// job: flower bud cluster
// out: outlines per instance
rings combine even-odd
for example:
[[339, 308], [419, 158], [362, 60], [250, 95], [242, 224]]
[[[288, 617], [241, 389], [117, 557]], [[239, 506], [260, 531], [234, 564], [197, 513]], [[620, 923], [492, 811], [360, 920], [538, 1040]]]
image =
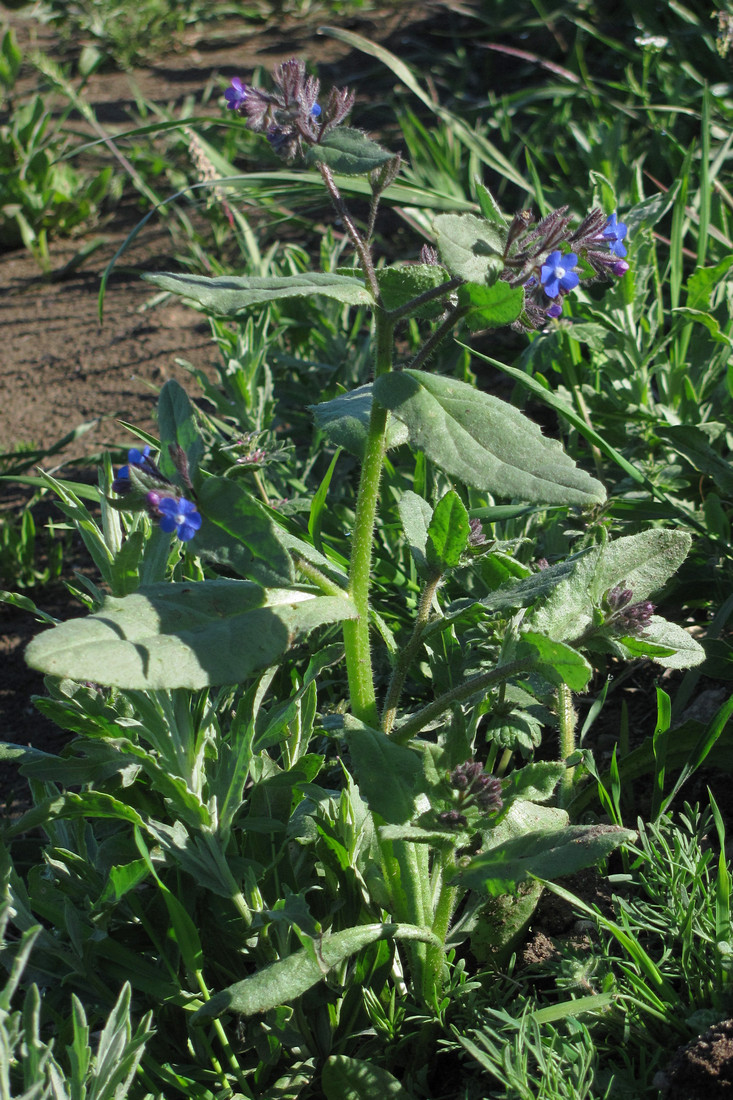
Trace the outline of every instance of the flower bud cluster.
[[643, 635], [645, 629], [649, 624], [655, 609], [654, 605], [649, 601], [641, 601], [633, 603], [633, 590], [618, 585], [607, 592], [604, 601], [608, 612], [604, 625], [613, 627], [616, 632], [628, 635]]
[[576, 229], [571, 232], [568, 206], [553, 211], [534, 224], [532, 212], [525, 210], [515, 215], [508, 228], [504, 257], [505, 266], [501, 278], [514, 286], [523, 286], [525, 291], [524, 311], [515, 328], [541, 328], [548, 318], [558, 318], [562, 313], [563, 297], [580, 285], [581, 277], [577, 270], [580, 260], [590, 272], [583, 282], [592, 282], [602, 278], [621, 277], [630, 267], [623, 258], [627, 253], [624, 243], [628, 230], [625, 224], [618, 221], [615, 212], [607, 217], [598, 207], [591, 210]]
[[[135, 501], [130, 500], [130, 507], [140, 504], [165, 533], [174, 534], [182, 541], [189, 541], [201, 527], [202, 519], [193, 502], [182, 496], [179, 490], [163, 475], [150, 455], [151, 447], [145, 446], [142, 451], [133, 448], [128, 451], [128, 464], [120, 468], [112, 483], [112, 491], [124, 497], [138, 496]], [[184, 481], [189, 485], [187, 461], [181, 447], [176, 447], [171, 454]]]
[[245, 84], [236, 76], [224, 93], [228, 108], [247, 118], [248, 127], [255, 132], [263, 132], [277, 154], [289, 162], [307, 146], [317, 145], [325, 134], [343, 121], [353, 106], [354, 94], [347, 89], [332, 88], [323, 107], [318, 102], [320, 84], [317, 79], [306, 75], [305, 63], [294, 58], [275, 67], [272, 75], [277, 91], [270, 92]]
[[501, 781], [496, 777], [485, 772], [481, 761], [469, 760], [454, 768], [448, 777], [449, 786], [457, 793], [457, 808], [439, 814], [438, 819], [441, 824], [458, 827], [467, 825], [468, 822], [464, 811], [474, 806], [483, 814], [491, 814], [499, 812], [503, 805], [501, 795]]

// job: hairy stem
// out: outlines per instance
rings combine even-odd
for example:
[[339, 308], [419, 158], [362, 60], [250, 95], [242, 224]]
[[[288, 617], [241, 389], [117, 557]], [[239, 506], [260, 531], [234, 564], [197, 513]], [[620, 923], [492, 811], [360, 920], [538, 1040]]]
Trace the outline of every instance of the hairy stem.
[[318, 167], [335, 208], [347, 231], [361, 262], [370, 289], [376, 302], [380, 302], [380, 293], [373, 261], [368, 246], [360, 234], [349, 212], [328, 166], [319, 161]]
[[[349, 575], [349, 594], [357, 609], [357, 618], [344, 623], [343, 629], [347, 670], [352, 714], [363, 722], [374, 727], [379, 723], [372, 668], [369, 630], [369, 596], [374, 528], [379, 498], [379, 487], [386, 445], [387, 410], [373, 400], [357, 499]], [[393, 325], [387, 321], [384, 311], [378, 307], [375, 312], [375, 372], [377, 376], [391, 370]]]
[[[569, 687], [565, 684], [561, 684], [557, 690], [557, 708], [559, 728], [559, 747], [561, 760], [566, 760], [576, 750], [576, 730], [577, 716], [573, 704], [572, 694]], [[575, 768], [568, 768], [562, 778], [560, 788], [560, 796], [561, 804], [568, 803], [572, 793]]]
[[441, 578], [439, 574], [432, 580], [426, 583], [420, 597], [416, 618], [412, 634], [405, 648], [401, 651], [394, 669], [388, 690], [382, 714], [382, 730], [389, 734], [393, 728], [397, 712], [397, 706], [407, 673], [419, 647], [424, 629], [428, 622], [433, 599]]
[[467, 311], [466, 307], [459, 307], [450, 310], [413, 358], [408, 365], [408, 369], [417, 369], [427, 360], [437, 347], [455, 326], [457, 322]]
[[457, 686], [436, 699], [416, 713], [391, 734], [391, 739], [397, 743], [404, 744], [447, 710], [455, 703], [464, 701], [486, 688], [509, 679], [520, 672], [529, 671], [535, 662], [533, 658], [523, 658], [478, 675]]

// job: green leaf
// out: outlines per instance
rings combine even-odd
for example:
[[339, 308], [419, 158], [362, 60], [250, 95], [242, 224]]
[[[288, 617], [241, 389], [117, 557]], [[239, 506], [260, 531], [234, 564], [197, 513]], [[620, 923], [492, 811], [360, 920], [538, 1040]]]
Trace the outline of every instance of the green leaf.
[[514, 838], [473, 858], [466, 869], [458, 873], [453, 882], [497, 897], [533, 876], [552, 880], [578, 871], [597, 863], [621, 844], [632, 842], [636, 836], [635, 832], [615, 826], [598, 824], [587, 826], [568, 826], [559, 830], [535, 831]]
[[451, 490], [436, 505], [427, 531], [426, 556], [429, 565], [440, 574], [459, 565], [462, 555], [465, 551], [470, 533], [468, 513], [457, 493]]
[[384, 733], [361, 724], [351, 716], [345, 716], [344, 731], [360, 793], [372, 812], [377, 814], [388, 824], [404, 824], [412, 819], [416, 813], [415, 801], [418, 793], [424, 786], [424, 769], [422, 756], [413, 750], [395, 743]]
[[574, 561], [563, 561], [555, 564], [528, 576], [523, 576], [519, 579], [511, 579], [499, 586], [480, 601], [488, 610], [505, 610], [522, 607], [528, 607], [546, 597], [564, 579], [573, 573]]
[[503, 784], [502, 795], [505, 802], [520, 797], [531, 802], [546, 802], [551, 798], [558, 783], [565, 773], [566, 767], [563, 762], [537, 762], [525, 765], [511, 772]]
[[192, 976], [204, 968], [204, 953], [196, 925], [182, 902], [162, 881], [158, 875], [151, 858], [146, 844], [139, 830], [135, 828], [135, 841], [144, 863], [161, 891], [169, 917], [173, 936], [178, 945], [184, 964]]
[[692, 425], [655, 425], [655, 432], [662, 438], [670, 442], [677, 453], [685, 457], [696, 470], [710, 477], [725, 495], [733, 495], [733, 470], [729, 461], [721, 457], [711, 446], [704, 432]]
[[496, 282], [504, 267], [503, 257], [506, 241], [506, 231], [472, 214], [442, 214], [433, 219], [439, 253], [445, 265], [452, 274], [472, 283], [490, 286]]
[[556, 686], [563, 682], [575, 692], [583, 692], [593, 672], [591, 665], [581, 653], [560, 641], [554, 641], [545, 635], [527, 631], [521, 634], [517, 656], [522, 657], [525, 646], [534, 651], [540, 662], [540, 667], [537, 671]]
[[476, 178], [475, 183], [476, 196], [484, 218], [497, 226], [501, 229], [505, 229], [508, 222], [496, 200], [487, 187]]
[[318, 626], [356, 616], [355, 608], [347, 598], [317, 596], [285, 589], [266, 589], [247, 581], [215, 580], [199, 582], [153, 584], [123, 598], [106, 597], [100, 611], [90, 617], [70, 620], [39, 635], [25, 651], [28, 665], [51, 675], [131, 689], [163, 690], [178, 687], [197, 689], [212, 685], [236, 683], [279, 660], [298, 634], [307, 632]]
[[686, 307], [692, 310], [710, 310], [712, 306], [712, 293], [722, 281], [733, 266], [733, 255], [729, 255], [716, 266], [697, 268], [688, 280], [686, 288], [687, 290]]
[[[266, 584], [293, 583], [294, 573], [291, 556], [278, 538], [278, 527], [264, 507], [241, 485], [229, 479], [211, 476], [204, 481], [197, 496], [197, 506], [204, 520], [210, 520], [213, 527], [205, 522], [196, 536], [195, 548], [197, 553], [232, 568], [244, 578]], [[224, 531], [228, 537], [222, 537]]]
[[161, 446], [158, 465], [164, 476], [179, 483], [181, 479], [169, 449], [171, 445], [178, 445], [182, 449], [186, 457], [190, 480], [194, 480], [204, 448], [196, 423], [194, 409], [185, 391], [175, 380], [171, 379], [164, 384], [159, 396], [157, 410]]
[[330, 297], [349, 305], [374, 305], [371, 294], [360, 279], [332, 273], [306, 273], [288, 276], [252, 277], [221, 276], [213, 278], [202, 276], [166, 273], [144, 275], [145, 279], [162, 289], [181, 296], [214, 314], [226, 317], [234, 317], [250, 309], [273, 301], [299, 297], [312, 298], [315, 294]]
[[411, 1094], [406, 1091], [395, 1077], [386, 1070], [371, 1063], [344, 1055], [332, 1055], [326, 1061], [322, 1071], [321, 1086], [325, 1100], [374, 1100], [378, 1098], [386, 1100], [412, 1100]]
[[[441, 285], [449, 279], [449, 273], [442, 266], [431, 264], [402, 264], [378, 269], [376, 273], [384, 307], [391, 311], [402, 307], [418, 296]], [[446, 300], [444, 296], [416, 308], [407, 315], [430, 319], [440, 316], [446, 308]]]
[[[572, 644], [593, 621], [595, 609], [601, 606], [604, 595], [612, 588], [620, 585], [633, 591], [633, 602], [644, 600], [661, 587], [683, 562], [691, 544], [691, 536], [686, 532], [656, 528], [607, 543], [573, 559], [571, 571], [553, 588], [542, 605], [531, 613], [523, 622], [532, 630]], [[701, 652], [700, 647], [690, 638], [690, 642]]]
[[604, 487], [575, 465], [558, 441], [545, 438], [535, 424], [512, 406], [465, 383], [420, 371], [408, 370], [381, 375], [374, 383], [374, 396], [408, 426], [412, 447], [420, 450], [444, 472], [479, 490], [540, 503], [589, 505], [605, 501]]
[[[333, 443], [359, 458], [363, 458], [372, 406], [372, 384], [367, 384], [321, 404], [308, 406], [313, 413], [317, 427], [323, 431]], [[387, 447], [391, 448], [404, 444], [409, 437], [405, 425], [394, 417], [389, 417], [387, 429]]]
[[340, 126], [328, 132], [316, 146], [309, 147], [306, 151], [306, 163], [310, 166], [323, 162], [336, 172], [346, 175], [360, 175], [369, 173], [392, 159], [394, 155], [353, 127]]
[[425, 579], [429, 578], [431, 571], [426, 558], [425, 549], [427, 538], [428, 526], [431, 520], [432, 513], [429, 503], [417, 494], [407, 489], [398, 502], [398, 510], [408, 544], [419, 573]]
[[652, 616], [640, 636], [619, 638], [620, 643], [634, 656], [646, 656], [666, 668], [688, 668], [702, 663], [706, 656], [704, 648], [682, 627], [659, 616]]
[[676, 316], [682, 316], [692, 322], [697, 322], [707, 329], [711, 336], [716, 342], [726, 344], [730, 347], [733, 347], [733, 339], [726, 333], [722, 330], [718, 321], [713, 315], [706, 311], [698, 310], [694, 310], [687, 307], [673, 307], [670, 312]]
[[265, 1012], [282, 1004], [290, 1003], [327, 976], [330, 971], [364, 948], [378, 940], [392, 938], [409, 939], [432, 943], [436, 940], [429, 931], [409, 925], [387, 924], [371, 924], [354, 927], [325, 936], [315, 942], [315, 953], [304, 948], [287, 957], [262, 968], [247, 978], [216, 994], [193, 1015], [193, 1022], [200, 1023], [229, 1011], [247, 1016]]
[[472, 330], [505, 326], [515, 321], [522, 311], [524, 300], [524, 292], [521, 286], [512, 287], [506, 282], [499, 280], [490, 286], [468, 283], [459, 288], [458, 295], [460, 304], [470, 308], [465, 318], [467, 323]]

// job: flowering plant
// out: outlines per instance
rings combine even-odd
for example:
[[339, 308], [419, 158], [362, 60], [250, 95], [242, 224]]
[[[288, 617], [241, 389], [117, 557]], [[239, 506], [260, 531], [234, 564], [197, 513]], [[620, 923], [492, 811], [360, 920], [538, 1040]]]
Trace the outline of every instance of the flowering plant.
[[[379, 1018], [380, 1005], [356, 1003], [360, 974], [399, 972], [417, 1009], [442, 1020], [445, 990], [456, 980], [450, 951], [469, 943], [478, 958], [487, 924], [500, 926], [490, 957], [499, 962], [533, 909], [513, 898], [537, 900], [536, 883], [594, 864], [634, 834], [613, 824], [571, 824], [570, 810], [584, 770], [572, 698], [588, 686], [596, 660], [645, 656], [673, 668], [698, 663], [703, 651], [682, 629], [656, 615], [649, 598], [676, 571], [689, 549], [688, 534], [656, 528], [613, 540], [601, 520], [607, 490], [517, 408], [463, 379], [425, 368], [451, 335], [512, 327], [531, 334], [559, 324], [567, 296], [591, 283], [624, 277], [627, 225], [595, 207], [574, 225], [565, 206], [536, 221], [528, 210], [507, 218], [487, 188], [479, 187], [480, 212], [436, 215], [432, 239], [415, 261], [382, 266], [376, 256], [375, 229], [381, 201], [399, 175], [401, 159], [344, 122], [355, 100], [347, 89], [332, 89], [320, 104], [320, 86], [295, 59], [275, 69], [272, 92], [232, 80], [225, 102], [287, 162], [301, 160], [318, 171], [353, 251], [351, 267], [284, 275], [203, 277], [180, 274], [150, 275], [150, 283], [234, 323], [284, 301], [312, 307], [326, 299], [370, 314], [371, 377], [312, 405], [315, 424], [334, 457], [308, 508], [307, 525], [255, 480], [270, 446], [261, 424], [247, 425], [248, 460], [230, 462], [232, 430], [196, 410], [177, 382], [164, 385], [158, 409], [159, 438], [129, 451], [127, 464], [104, 483], [105, 542], [95, 548], [109, 592], [96, 591], [92, 614], [45, 630], [28, 648], [28, 663], [56, 678], [48, 711], [78, 725], [81, 709], [109, 748], [106, 757], [80, 742], [72, 761], [55, 764], [54, 778], [84, 775], [88, 785], [55, 801], [55, 814], [113, 817], [135, 837], [137, 873], [162, 891], [192, 984], [181, 1002], [193, 1025], [211, 1026], [237, 1075], [235, 1043], [222, 1022], [234, 1013], [251, 1022], [261, 1014], [284, 1036], [290, 1010], [313, 1057], [323, 1052], [316, 1027], [291, 1007], [321, 988], [317, 1019], [336, 1033], [340, 1011]], [[499, 538], [491, 526], [528, 508], [555, 508], [583, 527], [567, 556], [523, 562], [516, 540]], [[172, 901], [165, 876], [181, 873], [197, 896], [212, 893], [231, 907], [221, 946]], [[342, 531], [321, 529], [335, 464], [344, 453], [359, 473], [352, 503], [334, 508]], [[369, 209], [360, 221], [343, 195], [354, 176], [368, 181]], [[545, 726], [559, 734], [553, 760], [531, 760]], [[407, 355], [395, 334], [405, 324], [417, 338]], [[337, 1096], [334, 1062], [322, 1075], [325, 1094]]]

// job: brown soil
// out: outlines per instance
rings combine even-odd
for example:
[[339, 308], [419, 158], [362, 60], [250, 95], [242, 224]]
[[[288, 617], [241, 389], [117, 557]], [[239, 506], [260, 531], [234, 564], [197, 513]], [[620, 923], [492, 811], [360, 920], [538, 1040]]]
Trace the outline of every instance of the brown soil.
[[733, 1020], [727, 1019], [722, 1021], [675, 1053], [667, 1073], [659, 1075], [658, 1085], [662, 1090], [661, 1095], [664, 1100], [722, 1100], [733, 1096]]

